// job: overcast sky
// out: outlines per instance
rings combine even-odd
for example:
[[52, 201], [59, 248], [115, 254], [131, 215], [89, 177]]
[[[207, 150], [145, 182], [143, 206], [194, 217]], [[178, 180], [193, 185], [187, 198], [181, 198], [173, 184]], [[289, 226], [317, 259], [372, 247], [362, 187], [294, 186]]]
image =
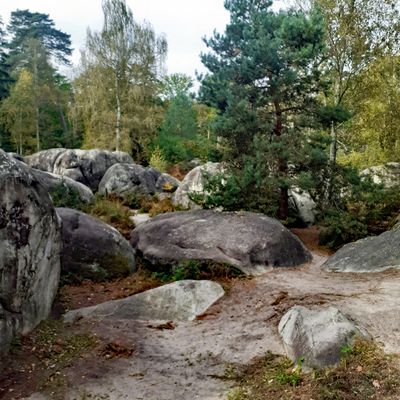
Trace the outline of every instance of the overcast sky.
[[[167, 63], [168, 73], [184, 73], [194, 77], [196, 70], [200, 72], [204, 71], [198, 54], [207, 50], [202, 41], [202, 36], [210, 37], [215, 29], [221, 33], [229, 20], [229, 15], [223, 6], [224, 0], [126, 0], [128, 5], [132, 10], [137, 21], [145, 20], [151, 23], [158, 34], [162, 33], [166, 35], [169, 49]], [[0, 0], [0, 15], [4, 22], [8, 22], [11, 11], [18, 9], [28, 9], [33, 12], [39, 12], [49, 14], [54, 21], [57, 28], [71, 35], [74, 51], [73, 62], [77, 65], [79, 58], [79, 49], [84, 46], [87, 26], [94, 30], [101, 30], [103, 19], [100, 0]]]

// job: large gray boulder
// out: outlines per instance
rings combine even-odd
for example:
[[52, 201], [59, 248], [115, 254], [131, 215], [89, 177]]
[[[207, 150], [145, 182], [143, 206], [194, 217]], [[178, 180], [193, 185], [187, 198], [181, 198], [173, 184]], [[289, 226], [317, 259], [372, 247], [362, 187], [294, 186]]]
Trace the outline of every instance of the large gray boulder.
[[76, 196], [77, 200], [82, 203], [90, 203], [94, 201], [95, 197], [91, 189], [79, 182], [75, 181], [70, 178], [66, 176], [62, 176], [32, 168], [31, 172], [35, 177], [47, 190], [51, 196], [57, 194], [54, 192], [60, 192], [59, 195], [68, 194], [71, 196]]
[[320, 310], [310, 310], [301, 306], [295, 306], [288, 311], [282, 318], [279, 324], [278, 329], [288, 356], [295, 363], [302, 359], [306, 368], [320, 368], [335, 364], [340, 361], [341, 353], [341, 349], [346, 346], [351, 345], [356, 336], [367, 338], [368, 336], [365, 331], [360, 329], [350, 320], [337, 309], [333, 307]]
[[183, 280], [166, 285], [137, 294], [124, 299], [110, 301], [94, 306], [80, 309], [68, 312], [64, 317], [64, 322], [70, 323], [82, 318], [102, 318], [153, 320], [192, 321], [199, 315], [203, 314], [207, 309], [224, 295], [224, 290], [218, 283], [209, 281], [203, 281]]
[[48, 172], [53, 173], [54, 169], [55, 163], [59, 156], [68, 150], [64, 148], [54, 148], [51, 149], [40, 151], [29, 156], [25, 156], [24, 161], [32, 168], [33, 168]]
[[223, 173], [224, 169], [221, 163], [215, 163], [209, 162], [205, 164], [197, 167], [196, 167], [189, 172], [185, 177], [174, 194], [172, 201], [175, 206], [181, 207], [185, 209], [197, 209], [202, 208], [194, 202], [190, 197], [190, 193], [197, 194], [204, 194], [205, 176], [215, 176]]
[[156, 216], [148, 222], [137, 227], [131, 234], [131, 244], [144, 258], [148, 262], [159, 268], [177, 265], [184, 260], [211, 261], [229, 264], [250, 275], [260, 274], [274, 267], [290, 267], [302, 264], [310, 260], [311, 256], [301, 242], [279, 222], [264, 215], [246, 212], [217, 212], [209, 210], [197, 210], [195, 211], [168, 213]]
[[47, 191], [37, 180], [26, 165], [8, 156], [0, 149], [0, 352], [6, 351], [13, 337], [19, 334], [25, 334], [31, 331], [39, 322], [48, 317], [58, 287], [60, 272], [61, 229], [59, 220], [54, 209]]
[[316, 212], [316, 205], [308, 192], [300, 190], [299, 188], [293, 188], [289, 190], [289, 206], [291, 210], [304, 225], [309, 226], [315, 224]]
[[367, 175], [371, 176], [374, 183], [381, 184], [381, 182], [384, 186], [389, 188], [400, 184], [400, 162], [390, 162], [383, 165], [371, 167], [362, 171], [360, 175]]
[[128, 197], [134, 195], [153, 195], [164, 191], [167, 192], [174, 192], [179, 185], [179, 181], [167, 174], [161, 172], [153, 168], [146, 168], [140, 165], [134, 164], [123, 163], [119, 164], [116, 164], [109, 168], [99, 184], [99, 194], [104, 195], [115, 194], [122, 197]]
[[62, 235], [63, 247], [61, 261], [61, 274], [67, 279], [78, 280], [85, 278], [96, 280], [102, 280], [106, 278], [113, 278], [126, 275], [135, 271], [135, 253], [129, 243], [117, 230], [98, 219], [78, 211], [66, 208], [57, 208], [57, 213], [60, 217], [62, 221]]
[[322, 268], [327, 271], [334, 272], [356, 272], [360, 273], [375, 272], [380, 272], [391, 268], [400, 269], [400, 228], [393, 229], [375, 237], [370, 237], [345, 245], [326, 261]]
[[96, 149], [91, 150], [69, 149], [48, 149], [40, 152], [26, 158], [26, 161], [31, 167], [59, 175], [66, 176], [87, 186], [93, 191], [97, 191], [99, 183], [108, 169], [113, 165], [119, 163], [133, 163], [133, 160], [129, 154], [122, 152], [114, 152]]

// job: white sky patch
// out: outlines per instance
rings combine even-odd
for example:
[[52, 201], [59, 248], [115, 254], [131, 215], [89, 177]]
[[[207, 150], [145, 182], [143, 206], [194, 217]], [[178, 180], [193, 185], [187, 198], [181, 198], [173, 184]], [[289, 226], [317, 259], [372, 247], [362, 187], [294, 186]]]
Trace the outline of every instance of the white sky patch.
[[[144, 19], [151, 24], [158, 35], [162, 33], [167, 37], [168, 45], [167, 73], [185, 73], [195, 78], [195, 71], [206, 72], [200, 60], [200, 53], [208, 51], [202, 40], [203, 36], [211, 37], [215, 28], [219, 32], [223, 32], [226, 25], [229, 21], [229, 14], [223, 6], [224, 0], [127, 0], [127, 5], [132, 9], [134, 17], [141, 23]], [[101, 29], [103, 18], [100, 0], [0, 0], [0, 15], [5, 23], [8, 23], [11, 12], [20, 9], [28, 9], [32, 12], [39, 12], [49, 14], [50, 18], [55, 21], [56, 28], [70, 34], [74, 50], [72, 61], [75, 66], [79, 63], [80, 54], [79, 50], [84, 47], [87, 28], [96, 31]]]

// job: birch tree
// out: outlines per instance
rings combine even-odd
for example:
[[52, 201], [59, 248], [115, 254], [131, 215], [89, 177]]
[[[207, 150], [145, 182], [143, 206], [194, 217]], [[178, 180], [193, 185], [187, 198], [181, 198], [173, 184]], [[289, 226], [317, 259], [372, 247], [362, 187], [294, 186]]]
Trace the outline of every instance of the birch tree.
[[[152, 27], [148, 23], [140, 24], [134, 20], [132, 12], [127, 6], [124, 0], [104, 0], [102, 4], [104, 18], [103, 29], [99, 32], [93, 32], [88, 29], [85, 61], [82, 72], [89, 79], [92, 71], [98, 73], [99, 69], [103, 72], [104, 79], [98, 83], [102, 86], [101, 91], [110, 97], [109, 101], [103, 101], [107, 108], [106, 112], [112, 114], [112, 122], [114, 134], [114, 143], [112, 147], [116, 150], [121, 150], [121, 144], [124, 140], [123, 135], [128, 135], [132, 141], [139, 141], [138, 133], [127, 121], [134, 122], [129, 114], [130, 108], [129, 102], [143, 103], [148, 100], [147, 96], [152, 97], [156, 91], [157, 79], [163, 64], [167, 49], [165, 38], [156, 36]], [[96, 115], [85, 116], [94, 122]], [[86, 89], [79, 86], [81, 93]]]

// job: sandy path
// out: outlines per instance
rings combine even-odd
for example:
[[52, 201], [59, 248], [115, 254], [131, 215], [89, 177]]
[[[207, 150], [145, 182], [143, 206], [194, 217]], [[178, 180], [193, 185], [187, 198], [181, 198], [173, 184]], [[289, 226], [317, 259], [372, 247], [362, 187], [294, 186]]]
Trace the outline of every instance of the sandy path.
[[[75, 382], [65, 398], [70, 399], [191, 400], [195, 399], [208, 400], [225, 399], [231, 382], [223, 378], [228, 363], [247, 363], [253, 358], [264, 354], [268, 350], [282, 354], [283, 349], [277, 333], [277, 326], [283, 313], [294, 305], [317, 306], [335, 305], [365, 327], [373, 337], [384, 343], [388, 352], [400, 352], [400, 272], [396, 271], [368, 275], [346, 274], [332, 274], [321, 271], [320, 267], [326, 258], [315, 253], [313, 262], [300, 268], [275, 270], [263, 276], [236, 284], [228, 295], [211, 308], [201, 320], [190, 323], [178, 323], [174, 330], [156, 330], [148, 327], [150, 321], [123, 321], [109, 320], [97, 321], [90, 326], [92, 331], [106, 340], [117, 340], [135, 345], [135, 355], [128, 359], [101, 361], [92, 367], [91, 373], [82, 378], [80, 368], [68, 371], [70, 382]], [[37, 394], [29, 399], [39, 399], [44, 398]]]

